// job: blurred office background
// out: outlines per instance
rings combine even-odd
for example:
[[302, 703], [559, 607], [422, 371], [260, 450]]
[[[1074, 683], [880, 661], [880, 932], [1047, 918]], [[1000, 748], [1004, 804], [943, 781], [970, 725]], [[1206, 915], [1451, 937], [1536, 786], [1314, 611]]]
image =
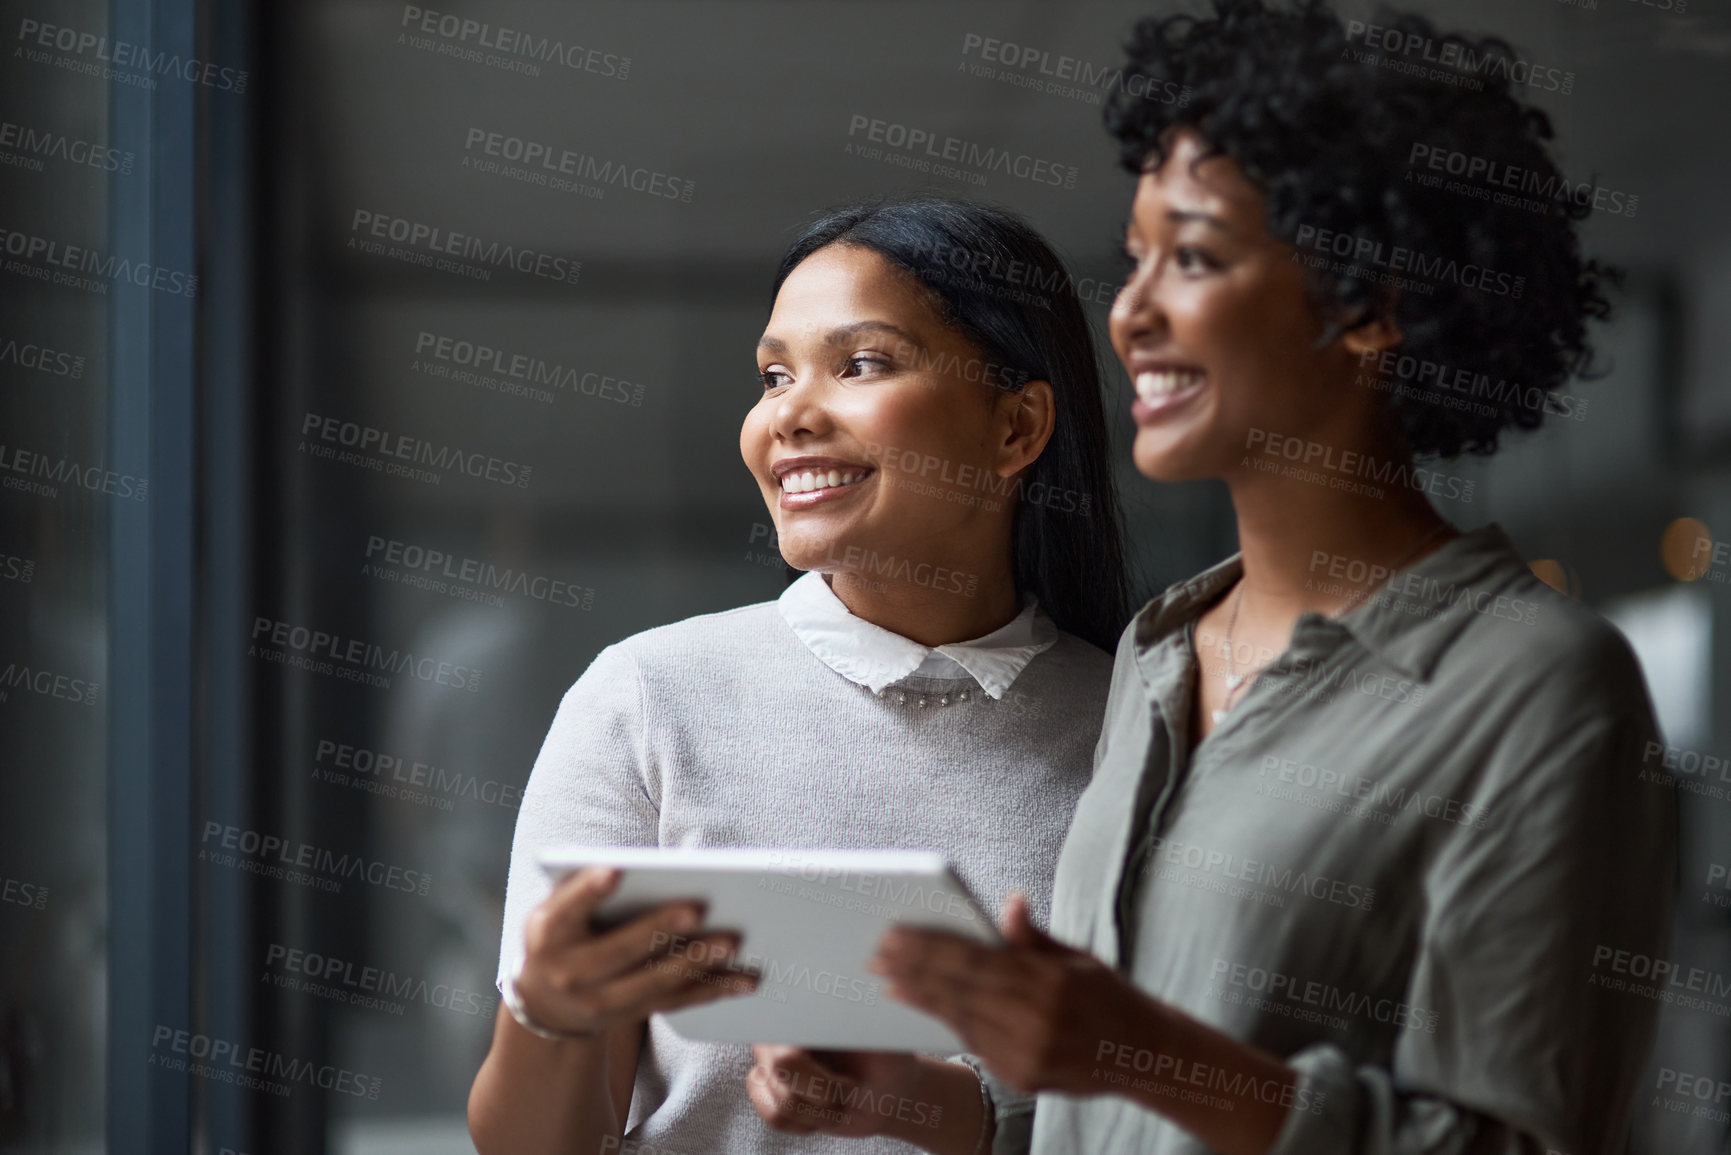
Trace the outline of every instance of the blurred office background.
[[[0, 155], [0, 669], [0, 1151], [54, 1152], [467, 1152], [464, 1099], [491, 1032], [500, 913], [515, 801], [561, 694], [602, 646], [639, 629], [776, 595], [787, 580], [736, 445], [776, 258], [812, 210], [881, 192], [933, 188], [1012, 206], [1053, 238], [1093, 297], [1141, 598], [1234, 549], [1223, 492], [1211, 486], [1153, 487], [1128, 468], [1128, 385], [1102, 338], [1130, 188], [1099, 122], [1101, 85], [1047, 84], [1060, 56], [1107, 69], [1134, 18], [1177, 3], [732, 2], [480, 3], [3, 0]], [[1639, 199], [1634, 213], [1597, 213], [1583, 228], [1590, 250], [1630, 272], [1602, 341], [1610, 372], [1568, 390], [1589, 404], [1486, 463], [1461, 463], [1475, 496], [1441, 508], [1462, 529], [1498, 520], [1549, 580], [1611, 616], [1638, 646], [1677, 765], [1731, 754], [1731, 566], [1700, 544], [1731, 537], [1731, 15], [1704, 0], [1423, 0], [1408, 6], [1511, 39], [1527, 59], [1574, 74], [1571, 91], [1536, 94], [1558, 126], [1564, 172]], [[1725, 1152], [1728, 1100], [1680, 1092], [1661, 1072], [1731, 1080], [1731, 1018], [1667, 1006], [1638, 1113], [1637, 1151]], [[1698, 885], [1731, 844], [1731, 780], [1681, 797], [1688, 840], [1674, 959], [1731, 976], [1731, 913]], [[1075, 167], [1074, 188], [990, 172], [940, 178], [857, 150], [861, 116]], [[290, 1077], [287, 1095], [175, 1065], [257, 1047]], [[362, 429], [465, 453], [476, 474], [344, 445]], [[518, 179], [531, 144], [582, 156], [565, 182]], [[518, 267], [432, 253], [455, 234], [525, 253]], [[315, 881], [258, 873], [304, 852]], [[150, 266], [142, 278], [104, 276], [110, 258]], [[361, 676], [396, 655], [387, 687]]]

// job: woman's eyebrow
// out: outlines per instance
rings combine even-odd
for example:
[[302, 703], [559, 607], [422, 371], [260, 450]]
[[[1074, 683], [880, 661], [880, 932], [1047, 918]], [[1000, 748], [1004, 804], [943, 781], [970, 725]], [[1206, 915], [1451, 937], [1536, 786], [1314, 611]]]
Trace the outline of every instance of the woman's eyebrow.
[[[851, 343], [851, 339], [863, 332], [880, 332], [894, 335], [918, 351], [926, 348], [922, 341], [907, 330], [888, 322], [872, 320], [865, 320], [833, 329], [824, 336], [824, 344], [834, 346], [844, 346]], [[767, 334], [758, 341], [758, 350], [775, 355], [786, 355], [789, 346], [783, 341]]]
[[899, 338], [917, 350], [924, 348], [924, 343], [910, 332], [892, 323], [874, 320], [866, 320], [833, 329], [826, 335], [825, 342], [831, 345], [845, 345], [850, 343], [852, 339], [865, 332], [877, 332], [886, 333]]
[[1174, 209], [1167, 210], [1166, 215], [1167, 219], [1175, 223], [1196, 222], [1209, 225], [1222, 232], [1230, 234], [1232, 230], [1221, 217], [1199, 210]]
[[[1163, 215], [1167, 221], [1175, 225], [1194, 222], [1209, 226], [1229, 236], [1233, 235], [1234, 230], [1220, 216], [1196, 209], [1168, 208]], [[1134, 236], [1134, 217], [1126, 221], [1121, 231], [1122, 243], [1127, 245]]]

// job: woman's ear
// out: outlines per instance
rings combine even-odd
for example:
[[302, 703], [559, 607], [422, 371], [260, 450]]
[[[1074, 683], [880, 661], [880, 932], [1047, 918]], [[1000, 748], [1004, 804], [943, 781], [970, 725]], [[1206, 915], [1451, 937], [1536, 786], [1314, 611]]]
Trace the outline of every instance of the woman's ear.
[[1355, 356], [1362, 357], [1367, 353], [1382, 352], [1395, 347], [1405, 339], [1399, 327], [1389, 320], [1378, 319], [1369, 321], [1344, 333], [1342, 339], [1344, 347]]
[[1340, 335], [1345, 350], [1360, 358], [1369, 353], [1379, 353], [1396, 347], [1405, 339], [1404, 334], [1394, 319], [1394, 301], [1384, 301], [1364, 318]]
[[1035, 461], [1050, 440], [1055, 424], [1054, 391], [1047, 380], [1037, 379], [1028, 381], [1017, 392], [1004, 394], [999, 403], [1000, 416], [1004, 419], [1005, 431], [999, 450], [998, 476], [1009, 477], [1022, 471]]

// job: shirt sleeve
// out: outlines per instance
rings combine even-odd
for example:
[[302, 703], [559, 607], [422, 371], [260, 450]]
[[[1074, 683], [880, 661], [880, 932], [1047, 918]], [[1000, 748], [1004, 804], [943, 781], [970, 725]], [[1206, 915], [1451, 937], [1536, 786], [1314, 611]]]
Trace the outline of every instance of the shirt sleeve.
[[1487, 768], [1483, 829], [1459, 826], [1437, 850], [1425, 880], [1427, 907], [1406, 1003], [1435, 1010], [1432, 1030], [1403, 1030], [1390, 1065], [1357, 1063], [1335, 1044], [1313, 1044], [1288, 1059], [1299, 1075], [1294, 1104], [1270, 1155], [1614, 1155], [1623, 1151], [1639, 1084], [1656, 1030], [1659, 1002], [1615, 987], [1601, 962], [1616, 950], [1663, 958], [1669, 947], [1676, 870], [1675, 807], [1673, 792], [1640, 779], [1641, 750], [1654, 733], [1649, 711], [1636, 718], [1584, 713], [1578, 702], [1556, 726], [1510, 726], [1495, 765]]
[[502, 984], [523, 951], [524, 926], [529, 913], [551, 892], [551, 884], [536, 861], [541, 850], [562, 845], [658, 846], [660, 778], [650, 759], [642, 678], [635, 661], [619, 644], [603, 649], [564, 696], [534, 764], [525, 790], [514, 834], [508, 876], [497, 983]]

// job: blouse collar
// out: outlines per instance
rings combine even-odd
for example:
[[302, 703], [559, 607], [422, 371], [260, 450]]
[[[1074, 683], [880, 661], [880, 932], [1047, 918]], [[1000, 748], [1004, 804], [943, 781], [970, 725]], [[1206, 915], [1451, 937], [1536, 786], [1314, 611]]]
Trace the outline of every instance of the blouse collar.
[[[1309, 610], [1299, 615], [1294, 627], [1294, 639], [1307, 630], [1344, 630], [1407, 675], [1423, 680], [1429, 680], [1443, 651], [1472, 622], [1487, 614], [1508, 612], [1496, 599], [1511, 577], [1529, 572], [1501, 525], [1493, 522], [1454, 537], [1391, 577], [1338, 619]], [[1147, 661], [1161, 641], [1201, 615], [1242, 573], [1242, 553], [1236, 553], [1195, 576], [1173, 585], [1139, 612], [1132, 624], [1138, 661]]]
[[843, 676], [876, 692], [915, 673], [938, 678], [957, 677], [957, 665], [994, 699], [1002, 699], [1014, 680], [1034, 657], [1057, 643], [1058, 630], [1050, 618], [1031, 597], [1013, 620], [983, 637], [931, 648], [853, 615], [815, 570], [794, 581], [778, 599], [779, 611], [795, 633], [819, 660]]

